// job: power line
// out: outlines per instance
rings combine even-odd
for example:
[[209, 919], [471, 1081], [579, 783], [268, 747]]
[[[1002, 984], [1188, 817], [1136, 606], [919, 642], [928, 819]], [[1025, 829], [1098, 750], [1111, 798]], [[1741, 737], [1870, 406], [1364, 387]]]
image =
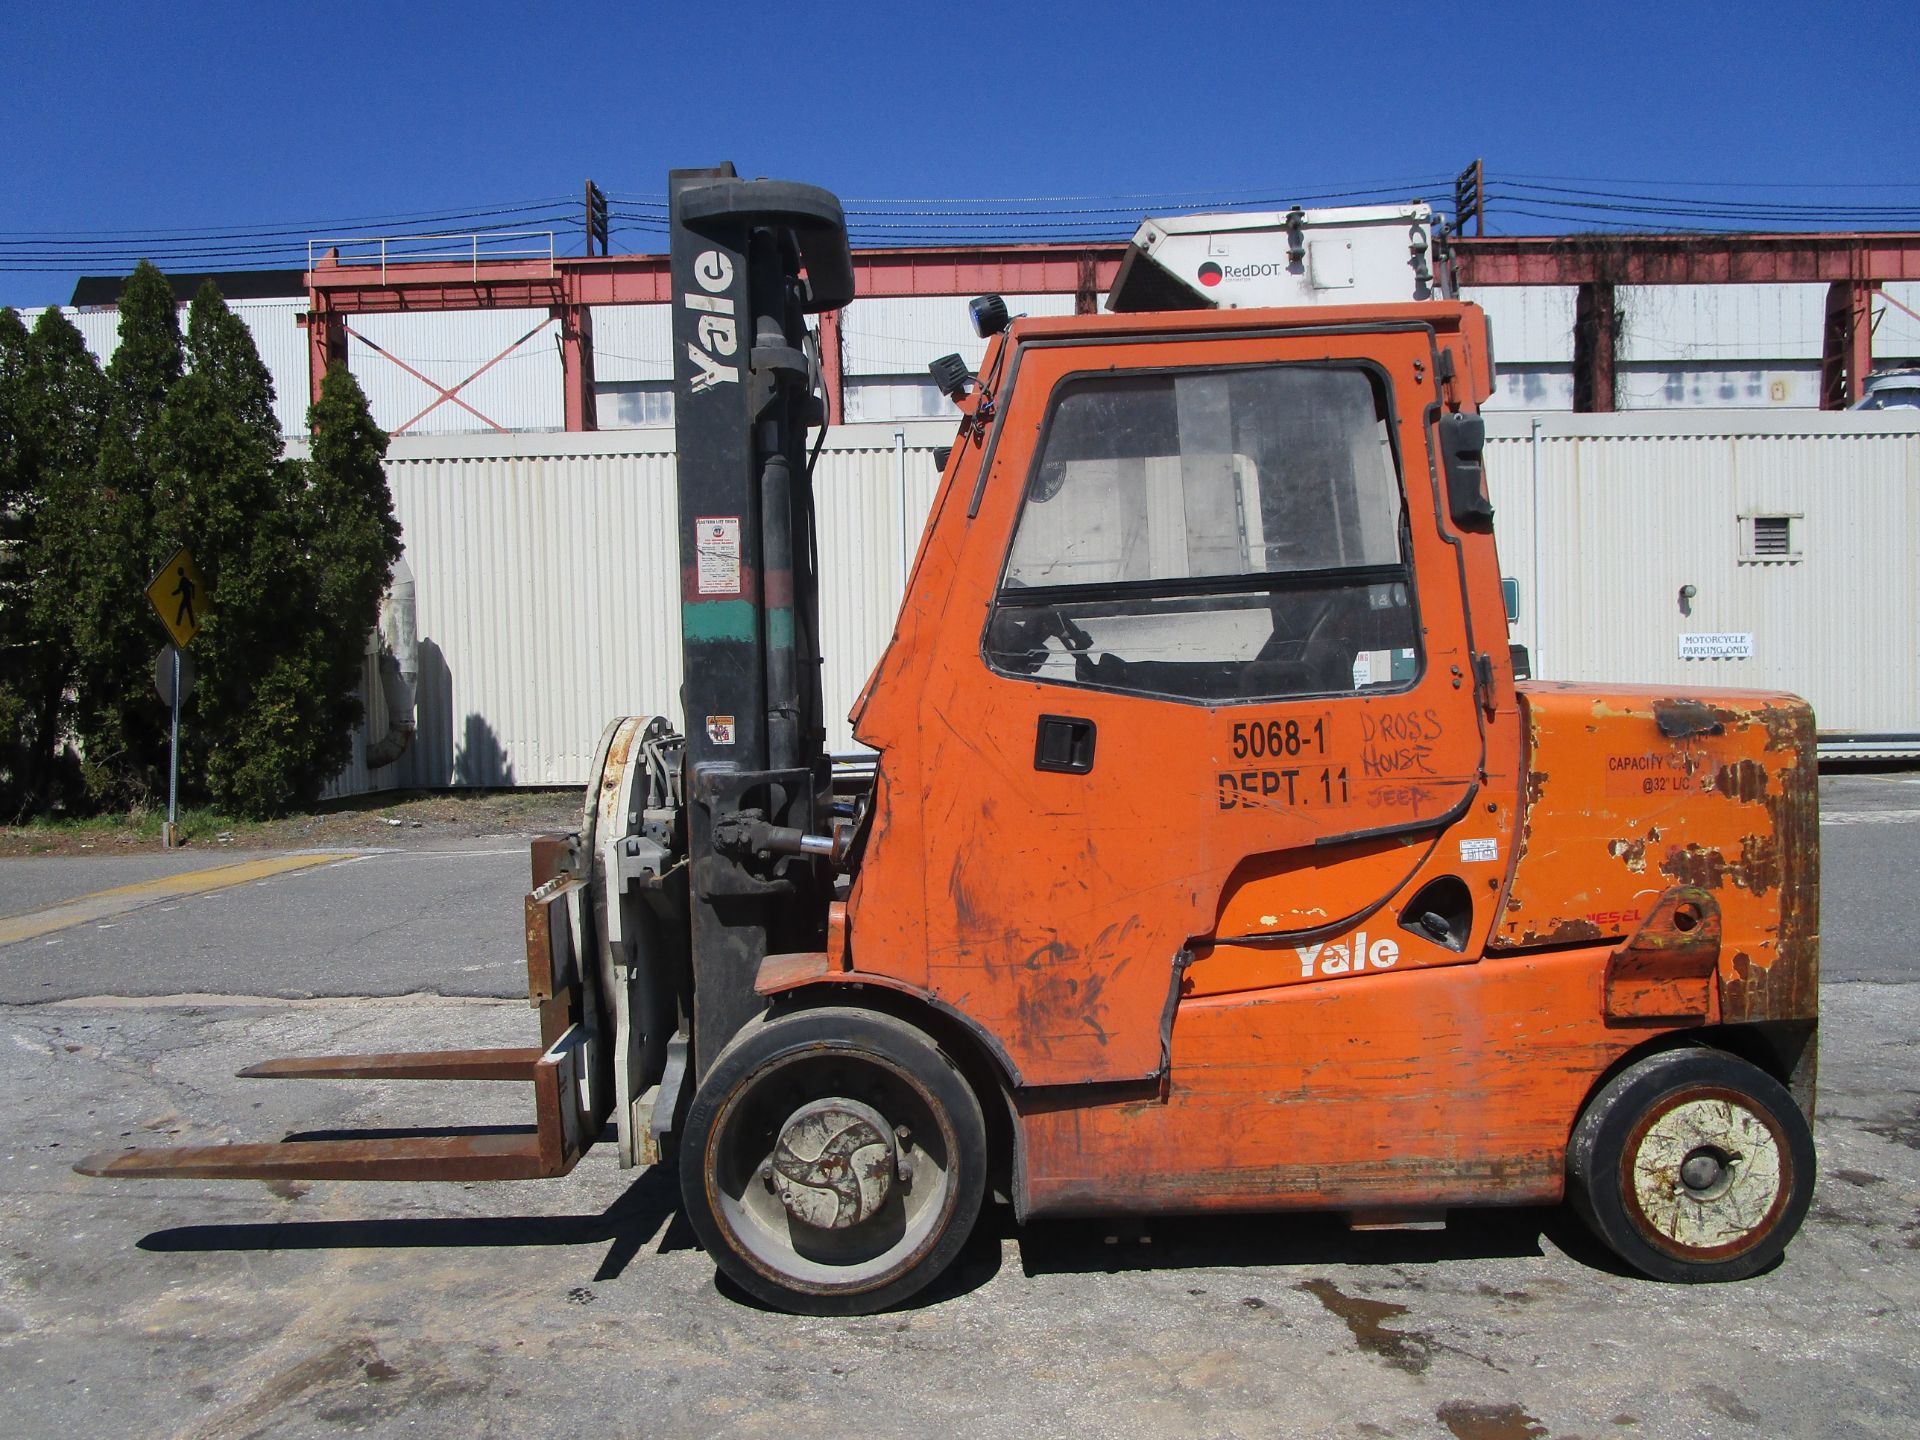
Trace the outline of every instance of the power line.
[[553, 197], [543, 200], [457, 210], [410, 212], [389, 215], [303, 222], [293, 221], [270, 222], [286, 228], [259, 230], [240, 227], [203, 227], [190, 231], [148, 230], [39, 231], [23, 230], [0, 230], [0, 238], [41, 239], [61, 239], [71, 236], [112, 238], [133, 237], [158, 241], [175, 240], [270, 238], [282, 236], [307, 236], [329, 227], [346, 230], [367, 228], [374, 225], [394, 222], [431, 223], [521, 213], [570, 203], [570, 197]]

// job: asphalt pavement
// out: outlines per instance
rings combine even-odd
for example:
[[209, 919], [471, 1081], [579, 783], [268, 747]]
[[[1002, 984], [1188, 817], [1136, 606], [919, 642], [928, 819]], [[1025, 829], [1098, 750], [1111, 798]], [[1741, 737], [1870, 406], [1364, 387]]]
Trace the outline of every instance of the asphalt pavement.
[[[1823, 1036], [1819, 1183], [1812, 1217], [1778, 1268], [1739, 1285], [1679, 1289], [1623, 1275], [1557, 1211], [1458, 1216], [1445, 1232], [1354, 1234], [1314, 1216], [1159, 1222], [1120, 1234], [1097, 1222], [1017, 1228], [994, 1208], [954, 1272], [905, 1311], [853, 1320], [805, 1320], [759, 1310], [719, 1283], [680, 1216], [671, 1174], [621, 1171], [601, 1146], [566, 1180], [525, 1184], [113, 1183], [71, 1173], [81, 1153], [145, 1142], [216, 1143], [343, 1127], [526, 1120], [518, 1086], [235, 1080], [239, 1066], [276, 1054], [531, 1042], [519, 937], [526, 850], [518, 838], [451, 849], [357, 853], [191, 895], [167, 893], [0, 948], [0, 1433], [33, 1436], [642, 1435], [1131, 1436], [1375, 1436], [1507, 1440], [1610, 1436], [1904, 1436], [1920, 1409], [1920, 1060], [1920, 972], [1903, 915], [1920, 871], [1920, 775], [1840, 775], [1823, 783]], [[0, 923], [173, 873], [146, 861], [0, 861]]]

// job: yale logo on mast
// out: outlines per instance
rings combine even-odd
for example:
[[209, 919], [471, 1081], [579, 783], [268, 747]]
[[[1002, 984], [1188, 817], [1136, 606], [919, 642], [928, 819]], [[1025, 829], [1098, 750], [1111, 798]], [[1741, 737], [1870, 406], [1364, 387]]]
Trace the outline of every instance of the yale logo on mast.
[[688, 342], [687, 352], [697, 371], [692, 380], [692, 390], [697, 394], [723, 383], [739, 383], [738, 365], [722, 363], [722, 358], [735, 355], [738, 348], [738, 329], [733, 300], [724, 293], [733, 282], [734, 268], [728, 255], [711, 249], [700, 254], [694, 262], [694, 276], [705, 293], [690, 292], [683, 297], [688, 310], [699, 312], [696, 324], [697, 342]]

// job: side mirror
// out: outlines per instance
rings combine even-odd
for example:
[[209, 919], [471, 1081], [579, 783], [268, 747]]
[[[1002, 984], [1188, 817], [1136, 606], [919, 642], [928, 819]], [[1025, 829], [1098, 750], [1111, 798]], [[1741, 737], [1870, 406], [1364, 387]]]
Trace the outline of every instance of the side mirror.
[[1486, 493], [1484, 464], [1485, 422], [1480, 416], [1455, 412], [1442, 416], [1437, 427], [1450, 514], [1455, 524], [1466, 530], [1490, 530], [1494, 512]]

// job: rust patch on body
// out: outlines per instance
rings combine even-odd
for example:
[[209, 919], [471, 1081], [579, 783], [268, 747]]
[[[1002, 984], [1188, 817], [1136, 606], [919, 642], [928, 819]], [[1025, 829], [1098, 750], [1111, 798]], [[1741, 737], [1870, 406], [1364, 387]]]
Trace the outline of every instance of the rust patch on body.
[[1645, 853], [1649, 837], [1642, 837], [1632, 841], [1617, 839], [1608, 843], [1608, 851], [1614, 858], [1622, 860], [1627, 869], [1635, 873], [1643, 873], [1646, 866]]
[[1769, 793], [1769, 773], [1765, 766], [1755, 760], [1743, 759], [1721, 767], [1715, 772], [1713, 789], [1718, 793], [1741, 803], [1751, 803], [1761, 800]]
[[1761, 1020], [1812, 1019], [1818, 1015], [1819, 945], [1819, 845], [1815, 721], [1810, 709], [1802, 704], [1766, 707], [1759, 715], [1768, 732], [1767, 751], [1792, 751], [1792, 761], [1775, 766], [1773, 777], [1778, 786], [1763, 799], [1774, 828], [1765, 854], [1742, 855], [1751, 870], [1756, 863], [1764, 863], [1766, 879], [1779, 891], [1779, 919], [1770, 963], [1739, 953], [1730, 975], [1722, 974], [1720, 998], [1722, 1019], [1730, 1024]]
[[1553, 943], [1568, 943], [1589, 941], [1601, 938], [1604, 933], [1598, 924], [1584, 919], [1569, 919], [1558, 924], [1546, 939]]
[[1669, 851], [1668, 859], [1659, 866], [1661, 873], [1678, 884], [1712, 890], [1721, 888], [1725, 882], [1728, 869], [1727, 859], [1720, 851], [1695, 845], [1690, 845]]

